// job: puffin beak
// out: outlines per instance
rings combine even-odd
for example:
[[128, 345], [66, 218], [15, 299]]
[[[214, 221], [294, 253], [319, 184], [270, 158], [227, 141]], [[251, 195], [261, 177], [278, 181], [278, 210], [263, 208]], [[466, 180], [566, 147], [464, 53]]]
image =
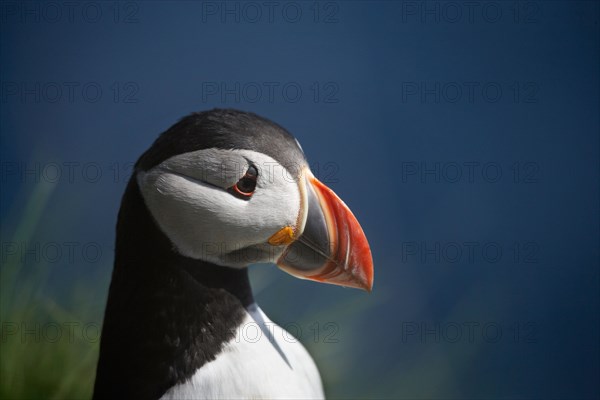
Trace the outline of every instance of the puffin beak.
[[350, 210], [335, 193], [306, 170], [304, 177], [304, 187], [306, 194], [304, 203], [306, 219], [302, 234], [289, 245], [276, 263], [280, 268], [294, 276], [300, 278], [349, 287], [359, 288], [370, 292], [373, 284], [373, 263], [370, 248], [366, 237], [359, 223]]

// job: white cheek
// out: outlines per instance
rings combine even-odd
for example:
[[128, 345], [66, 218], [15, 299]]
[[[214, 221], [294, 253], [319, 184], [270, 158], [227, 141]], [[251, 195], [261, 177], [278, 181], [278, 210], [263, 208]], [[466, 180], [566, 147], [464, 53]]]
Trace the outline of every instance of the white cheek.
[[190, 181], [184, 177], [159, 171], [153, 171], [140, 176], [139, 180], [146, 203], [156, 221], [182, 254], [194, 258], [206, 259], [207, 254], [213, 252], [213, 248], [221, 246], [225, 243], [229, 243], [233, 246], [243, 246], [247, 244], [242, 235], [237, 234], [238, 230], [232, 228], [231, 216], [242, 213], [234, 197], [220, 189]]
[[281, 171], [281, 167], [268, 171], [265, 169], [261, 170], [262, 174], [255, 193], [249, 203], [248, 210], [252, 213], [251, 217], [254, 225], [258, 227], [263, 241], [267, 241], [274, 233], [286, 226], [290, 226], [295, 227], [300, 209], [300, 191], [296, 182]]
[[296, 182], [279, 168], [272, 168], [274, 160], [264, 155], [246, 150], [237, 150], [256, 163], [260, 171], [259, 180], [255, 193], [250, 200], [241, 200], [223, 189], [172, 173], [158, 166], [148, 172], [138, 174], [138, 182], [147, 206], [161, 229], [169, 238], [180, 253], [188, 257], [210, 261], [219, 264], [238, 267], [254, 262], [272, 262], [281, 249], [274, 249], [269, 256], [265, 255], [262, 259], [232, 261], [230, 254], [251, 246], [264, 245], [273, 234], [285, 226], [295, 226], [300, 209], [300, 193]]

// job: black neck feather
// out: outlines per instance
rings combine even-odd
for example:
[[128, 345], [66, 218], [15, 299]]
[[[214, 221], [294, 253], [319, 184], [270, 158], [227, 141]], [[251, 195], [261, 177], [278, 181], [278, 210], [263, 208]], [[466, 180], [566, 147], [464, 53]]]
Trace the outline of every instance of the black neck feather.
[[115, 263], [105, 314], [94, 394], [94, 398], [128, 398], [149, 399], [158, 398], [171, 387], [188, 379], [199, 367], [215, 358], [224, 343], [233, 338], [235, 330], [245, 316], [244, 308], [254, 302], [246, 269], [234, 269], [184, 257], [177, 253], [168, 239], [157, 226], [145, 205], [134, 176], [129, 183], [123, 199], [118, 218]]

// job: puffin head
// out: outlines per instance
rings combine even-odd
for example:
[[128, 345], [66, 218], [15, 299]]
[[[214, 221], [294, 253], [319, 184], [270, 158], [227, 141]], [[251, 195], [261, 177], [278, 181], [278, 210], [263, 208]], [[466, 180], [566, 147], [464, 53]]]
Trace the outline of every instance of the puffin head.
[[373, 262], [366, 236], [354, 215], [339, 197], [312, 174], [298, 141], [282, 127], [256, 114], [228, 109], [216, 109], [189, 115], [162, 134], [136, 164], [136, 180], [145, 203], [156, 224], [172, 244], [173, 250], [185, 257], [231, 268], [244, 268], [253, 263], [275, 263], [283, 270], [299, 278], [370, 290], [373, 283]]

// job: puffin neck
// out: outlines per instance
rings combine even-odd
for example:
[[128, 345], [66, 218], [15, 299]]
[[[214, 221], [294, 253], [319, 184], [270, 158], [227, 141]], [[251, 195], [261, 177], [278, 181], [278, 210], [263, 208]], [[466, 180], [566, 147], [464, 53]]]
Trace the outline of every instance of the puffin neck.
[[236, 329], [247, 314], [245, 310], [253, 301], [246, 269], [234, 269], [187, 258], [174, 251], [170, 242], [157, 226], [146, 207], [134, 177], [128, 184], [119, 213], [114, 267], [104, 319], [93, 399], [117, 398], [157, 399], [170, 388], [189, 379], [203, 365], [215, 359], [225, 344], [234, 338]]
[[182, 257], [180, 261], [179, 267], [183, 268], [192, 278], [202, 285], [214, 289], [221, 289], [226, 291], [237, 297], [245, 308], [246, 308], [255, 302], [252, 293], [247, 268], [233, 268], [221, 266], [197, 260]]
[[184, 273], [203, 287], [224, 290], [237, 298], [245, 308], [254, 302], [248, 274], [247, 268], [235, 268], [217, 265], [203, 260], [198, 260], [183, 256], [176, 251], [170, 241], [157, 225], [145, 204], [144, 200], [135, 179], [131, 179], [126, 190], [119, 215], [117, 227], [117, 237], [115, 261], [115, 270], [120, 269], [124, 272], [138, 274], [154, 274], [158, 278], [165, 273], [165, 269], [182, 269]]

